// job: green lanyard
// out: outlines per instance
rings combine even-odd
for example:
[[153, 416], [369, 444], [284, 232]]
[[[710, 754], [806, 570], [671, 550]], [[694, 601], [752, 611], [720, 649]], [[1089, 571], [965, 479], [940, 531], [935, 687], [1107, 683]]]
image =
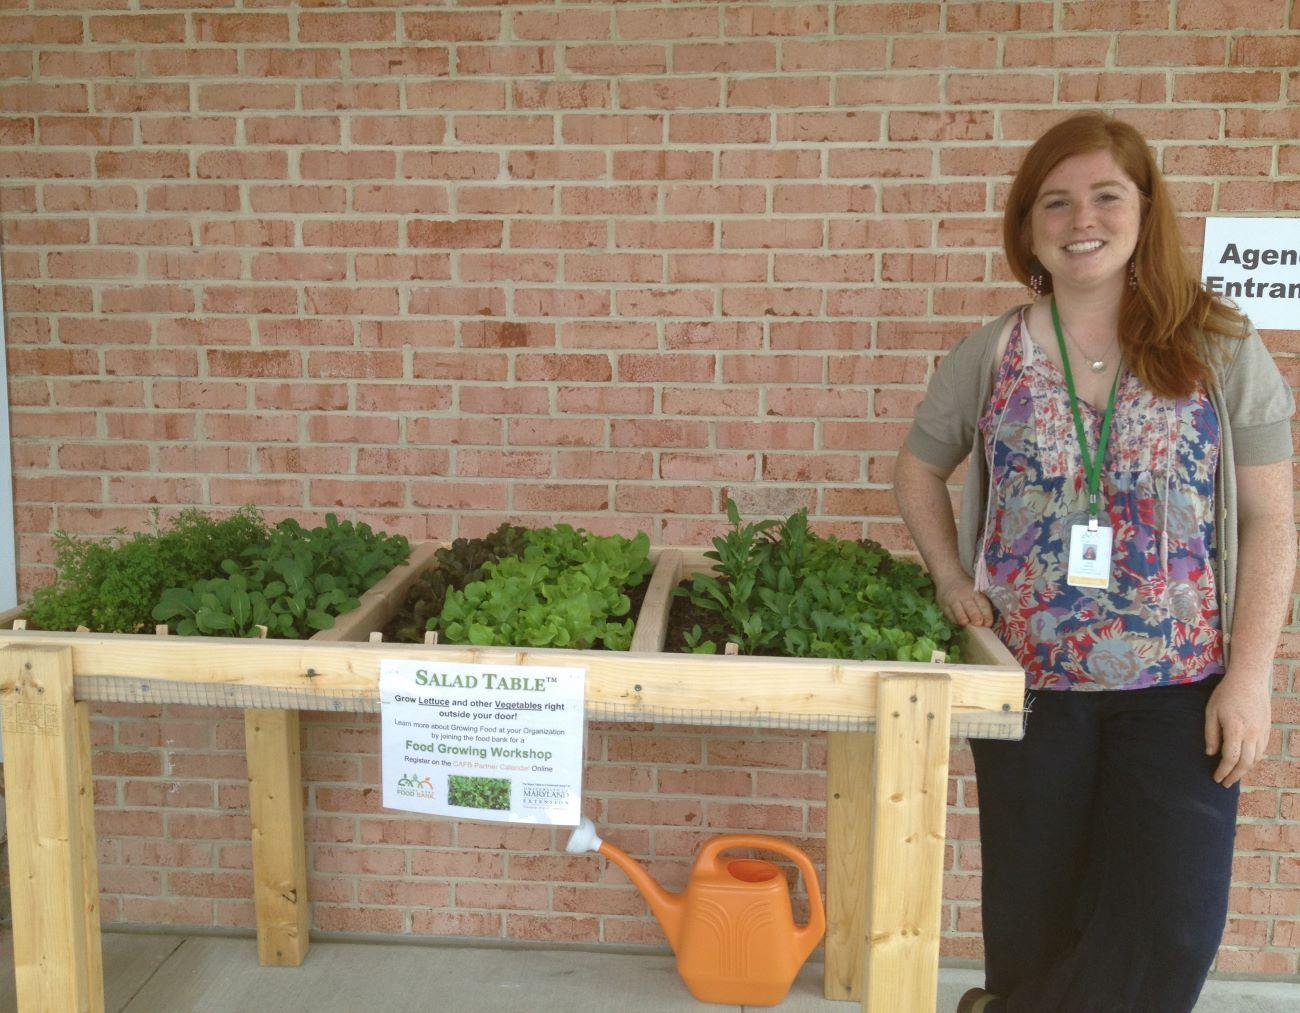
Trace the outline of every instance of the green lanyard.
[[1051, 302], [1052, 318], [1060, 352], [1067, 387], [1088, 488], [1088, 526], [1090, 530], [1098, 529], [1100, 476], [1110, 437], [1117, 387], [1121, 369], [1117, 367], [1104, 415], [1100, 437], [1095, 458], [1091, 456], [1084, 422], [1079, 404], [1056, 300], [1053, 295]]

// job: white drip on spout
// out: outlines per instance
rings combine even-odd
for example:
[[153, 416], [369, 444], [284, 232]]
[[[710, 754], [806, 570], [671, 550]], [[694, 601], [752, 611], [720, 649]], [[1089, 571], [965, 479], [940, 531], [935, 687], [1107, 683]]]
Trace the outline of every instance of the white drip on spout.
[[597, 835], [595, 825], [589, 818], [583, 817], [580, 823], [572, 832], [566, 845], [566, 852], [576, 854], [598, 851], [603, 842]]

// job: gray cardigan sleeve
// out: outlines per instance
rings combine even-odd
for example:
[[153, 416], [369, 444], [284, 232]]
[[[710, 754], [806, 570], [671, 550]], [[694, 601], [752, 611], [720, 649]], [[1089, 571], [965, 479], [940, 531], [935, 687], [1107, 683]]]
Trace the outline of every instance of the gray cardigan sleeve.
[[1247, 335], [1240, 339], [1228, 339], [1232, 344], [1232, 357], [1222, 376], [1222, 394], [1230, 416], [1234, 463], [1239, 466], [1262, 465], [1291, 459], [1293, 452], [1290, 419], [1295, 409], [1295, 401], [1290, 387], [1279, 371], [1257, 330], [1251, 326]]
[[1006, 319], [1006, 314], [965, 337], [948, 352], [935, 371], [922, 401], [917, 408], [904, 445], [919, 459], [940, 468], [954, 469], [972, 451], [979, 416], [983, 406], [981, 394], [986, 394], [984, 379], [990, 340], [996, 340]]

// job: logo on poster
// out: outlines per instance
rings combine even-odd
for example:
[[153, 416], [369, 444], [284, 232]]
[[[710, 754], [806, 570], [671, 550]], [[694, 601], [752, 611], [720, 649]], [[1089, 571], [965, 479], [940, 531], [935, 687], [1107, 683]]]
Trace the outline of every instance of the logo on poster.
[[426, 776], [421, 778], [413, 774], [405, 774], [396, 781], [396, 792], [399, 796], [431, 799], [435, 798], [434, 786], [430, 777]]

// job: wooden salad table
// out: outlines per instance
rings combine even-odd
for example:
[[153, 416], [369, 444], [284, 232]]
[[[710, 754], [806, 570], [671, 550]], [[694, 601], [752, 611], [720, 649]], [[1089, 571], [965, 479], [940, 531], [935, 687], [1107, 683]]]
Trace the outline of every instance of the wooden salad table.
[[[88, 701], [172, 703], [245, 708], [259, 958], [262, 964], [298, 965], [307, 953], [310, 925], [303, 825], [298, 710], [378, 712], [380, 660], [394, 657], [480, 663], [584, 667], [587, 717], [593, 720], [821, 730], [828, 732], [827, 793], [825, 995], [858, 1001], [871, 1013], [931, 1012], [936, 1000], [950, 735], [1018, 739], [1022, 729], [1023, 672], [988, 629], [964, 632], [964, 664], [860, 662], [662, 653], [671, 592], [683, 575], [712, 568], [702, 549], [661, 549], [653, 553], [656, 566], [629, 652], [489, 648], [373, 642], [439, 546], [427, 543], [362, 597], [360, 606], [309, 642], [2, 630], [0, 672], [15, 958], [20, 1013], [103, 1010], [103, 992]], [[22, 611], [0, 617], [8, 627]]]

